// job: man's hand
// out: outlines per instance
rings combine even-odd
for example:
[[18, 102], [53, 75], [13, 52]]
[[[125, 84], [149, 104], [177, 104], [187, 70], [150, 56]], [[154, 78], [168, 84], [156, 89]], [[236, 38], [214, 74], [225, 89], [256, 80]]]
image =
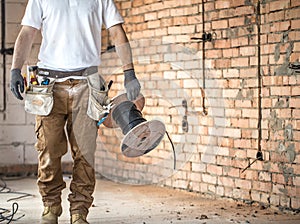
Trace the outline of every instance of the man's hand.
[[141, 87], [139, 82], [135, 75], [135, 73], [134, 69], [129, 69], [131, 70], [125, 70], [124, 73], [125, 78], [124, 82], [125, 90], [126, 88], [127, 97], [130, 101], [135, 100], [138, 96], [140, 92]]
[[24, 80], [21, 74], [21, 70], [19, 69], [12, 69], [11, 72], [11, 79], [10, 86], [11, 90], [17, 99], [22, 100], [23, 100], [23, 98], [20, 93], [20, 90], [22, 94], [24, 91]]

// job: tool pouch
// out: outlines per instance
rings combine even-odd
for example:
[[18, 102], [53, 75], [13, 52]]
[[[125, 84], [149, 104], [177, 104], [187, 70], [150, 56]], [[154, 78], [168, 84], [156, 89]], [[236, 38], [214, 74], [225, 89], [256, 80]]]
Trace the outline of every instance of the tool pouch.
[[106, 106], [110, 103], [110, 101], [108, 97], [108, 93], [109, 89], [107, 84], [103, 78], [102, 76], [97, 73], [87, 76], [87, 78], [89, 89], [89, 95], [88, 104], [87, 115], [94, 120], [99, 121], [105, 114], [109, 112]]
[[25, 111], [32, 114], [45, 116], [49, 115], [53, 107], [53, 90], [54, 82], [48, 85], [30, 85], [29, 89], [26, 91], [25, 96]]

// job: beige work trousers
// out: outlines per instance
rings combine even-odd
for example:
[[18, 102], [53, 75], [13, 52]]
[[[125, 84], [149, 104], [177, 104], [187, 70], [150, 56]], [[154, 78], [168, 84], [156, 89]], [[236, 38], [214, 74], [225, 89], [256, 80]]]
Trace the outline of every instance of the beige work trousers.
[[66, 186], [62, 176], [61, 159], [67, 151], [69, 143], [73, 160], [73, 169], [70, 187], [71, 192], [68, 198], [70, 205], [70, 213], [87, 215], [93, 200], [92, 196], [95, 185], [94, 156], [96, 148], [97, 129], [96, 122], [87, 116], [86, 111], [87, 111], [89, 90], [86, 80], [68, 80], [62, 83], [56, 83], [53, 88], [54, 94], [54, 106], [49, 116], [36, 116], [36, 123], [35, 130], [37, 138], [36, 148], [39, 153], [38, 176], [38, 183], [39, 189], [44, 205], [52, 207], [61, 205], [61, 192]]

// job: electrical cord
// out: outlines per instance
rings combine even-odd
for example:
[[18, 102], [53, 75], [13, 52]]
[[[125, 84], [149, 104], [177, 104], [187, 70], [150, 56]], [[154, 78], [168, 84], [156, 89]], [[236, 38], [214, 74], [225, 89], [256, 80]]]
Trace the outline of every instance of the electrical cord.
[[26, 197], [30, 197], [30, 196], [34, 197], [34, 195], [27, 193], [26, 193], [21, 192], [13, 191], [8, 187], [7, 186], [6, 182], [1, 178], [0, 177], [0, 181], [3, 183], [1, 184], [0, 185], [2, 188], [0, 189], [0, 193], [4, 193], [17, 194], [21, 195], [21, 196], [8, 199], [7, 202], [20, 199]]
[[[20, 219], [26, 215], [24, 214], [16, 218], [14, 218], [15, 214], [17, 213], [19, 206], [17, 202], [14, 202], [12, 205], [12, 209], [11, 211], [7, 209], [1, 208], [0, 209], [0, 223], [6, 221], [8, 221], [7, 224], [11, 223], [12, 221], [16, 221]], [[7, 213], [12, 213], [8, 215], [4, 215]]]
[[171, 144], [173, 152], [174, 166], [174, 171], [176, 168], [176, 153], [174, 145], [172, 141], [168, 132], [166, 131], [167, 136]]
[[[7, 221], [7, 224], [11, 223], [12, 221], [16, 221], [20, 219], [25, 216], [25, 214], [19, 215], [21, 216], [15, 217], [15, 216], [19, 208], [19, 206], [17, 202], [13, 202], [12, 206], [12, 210], [9, 210], [4, 208], [0, 208], [0, 223]], [[0, 194], [20, 194], [21, 196], [8, 199], [7, 202], [20, 199], [26, 197], [32, 196], [33, 197], [34, 195], [27, 193], [12, 191], [11, 188], [7, 187], [7, 185], [5, 181], [1, 178], [0, 179], [1, 183], [0, 184]]]

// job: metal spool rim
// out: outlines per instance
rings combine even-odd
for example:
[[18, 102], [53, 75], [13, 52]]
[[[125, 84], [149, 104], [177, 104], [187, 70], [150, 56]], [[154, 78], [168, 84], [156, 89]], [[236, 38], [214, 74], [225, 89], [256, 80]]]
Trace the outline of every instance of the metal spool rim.
[[[115, 128], [119, 127], [114, 120], [113, 118], [112, 120], [112, 113], [116, 107], [120, 104], [125, 101], [129, 101], [126, 93], [124, 93], [122, 94], [117, 96], [113, 98], [112, 98], [111, 102], [112, 101], [114, 105], [111, 110], [107, 117], [103, 123], [105, 127], [111, 128]], [[139, 111], [142, 111], [145, 105], [145, 100], [144, 96], [140, 93], [136, 99], [132, 101], [136, 106]]]
[[157, 147], [163, 138], [165, 134], [166, 130], [165, 126], [161, 121], [157, 120], [153, 120], [149, 121], [146, 121], [139, 124], [129, 131], [124, 137], [121, 143], [120, 147], [123, 154], [124, 155], [128, 157], [136, 157], [141, 156], [151, 151]]

